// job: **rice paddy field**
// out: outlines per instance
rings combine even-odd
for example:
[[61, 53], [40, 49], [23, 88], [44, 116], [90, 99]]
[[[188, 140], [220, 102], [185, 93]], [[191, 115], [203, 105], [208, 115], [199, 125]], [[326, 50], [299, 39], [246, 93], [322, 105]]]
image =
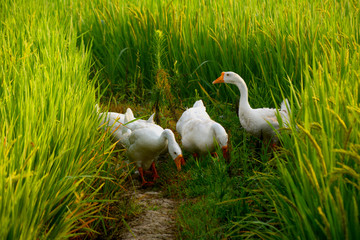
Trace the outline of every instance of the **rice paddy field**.
[[[360, 2], [352, 0], [334, 1], [212, 0], [135, 1], [123, 0], [61, 0], [50, 1], [21, 0], [15, 1], [3, 0], [0, 9], [0, 239], [94, 239], [101, 235], [114, 240], [110, 232], [119, 218], [126, 225], [127, 216], [136, 215], [136, 206], [128, 207], [121, 200], [132, 169], [124, 164], [127, 158], [123, 150], [117, 149], [108, 132], [101, 130], [94, 105], [99, 102], [103, 109], [123, 111], [129, 106], [136, 110], [136, 116], [148, 116], [157, 111], [156, 120], [161, 126], [175, 130], [175, 123], [185, 108], [202, 98], [210, 116], [223, 125], [229, 134], [231, 159], [228, 163], [221, 157], [214, 159], [209, 155], [198, 162], [185, 152], [187, 163], [179, 173], [168, 154], [157, 168], [161, 178], [155, 187], [163, 190], [168, 197], [180, 200], [176, 216], [177, 239], [360, 239], [360, 98]], [[292, 127], [283, 131], [280, 137], [281, 147], [274, 151], [241, 128], [237, 114], [239, 91], [232, 86], [211, 84], [223, 71], [234, 71], [244, 78], [249, 88], [249, 101], [252, 107], [278, 107], [284, 98], [290, 99]]]

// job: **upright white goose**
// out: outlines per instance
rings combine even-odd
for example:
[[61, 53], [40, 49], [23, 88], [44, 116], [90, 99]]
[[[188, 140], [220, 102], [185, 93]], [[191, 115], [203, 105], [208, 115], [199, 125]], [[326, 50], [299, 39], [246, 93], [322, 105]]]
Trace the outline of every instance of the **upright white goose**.
[[279, 129], [280, 125], [277, 118], [277, 112], [279, 113], [285, 127], [289, 125], [289, 115], [290, 107], [288, 102], [286, 99], [281, 105], [281, 110], [266, 108], [262, 108], [252, 109], [248, 101], [248, 89], [246, 84], [244, 80], [237, 74], [233, 72], [222, 72], [221, 76], [214, 81], [213, 80], [213, 84], [220, 83], [227, 83], [236, 85], [240, 91], [239, 116], [240, 122], [242, 126], [246, 131], [255, 136], [264, 138], [264, 140], [271, 140], [274, 145], [278, 140], [275, 133], [274, 128], [275, 130]]
[[150, 185], [154, 182], [144, 180], [144, 171], [151, 169], [153, 176], [153, 181], [155, 181], [159, 176], [156, 170], [155, 163], [159, 156], [167, 150], [175, 162], [175, 163], [179, 172], [181, 170], [181, 166], [185, 163], [183, 158], [181, 149], [175, 139], [174, 133], [169, 129], [164, 129], [153, 122], [153, 114], [148, 121], [142, 120], [137, 120], [130, 122], [132, 118], [131, 113], [126, 112], [124, 123], [127, 129], [123, 128], [123, 133], [124, 141], [122, 141], [126, 148], [129, 159], [133, 162], [135, 162], [138, 168], [142, 182], [142, 186]]
[[178, 121], [176, 127], [182, 138], [182, 144], [185, 149], [190, 152], [193, 153], [194, 157], [210, 152], [211, 153], [215, 151], [216, 143], [222, 148], [224, 158], [228, 159], [229, 156], [228, 151], [228, 136], [224, 128], [218, 123], [212, 120], [208, 114], [202, 100], [197, 100], [192, 108], [187, 109], [182, 115]]

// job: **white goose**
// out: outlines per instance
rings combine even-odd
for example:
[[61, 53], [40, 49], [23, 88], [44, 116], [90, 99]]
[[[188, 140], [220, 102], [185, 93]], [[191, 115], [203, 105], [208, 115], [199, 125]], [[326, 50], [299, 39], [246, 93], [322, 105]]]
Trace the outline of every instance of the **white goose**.
[[279, 113], [285, 127], [289, 125], [289, 115], [290, 107], [288, 101], [286, 100], [282, 102], [280, 110], [267, 108], [260, 108], [254, 109], [249, 105], [248, 98], [248, 91], [247, 86], [244, 80], [237, 74], [233, 72], [222, 72], [221, 76], [214, 81], [213, 80], [213, 84], [220, 83], [227, 83], [236, 85], [240, 91], [239, 116], [240, 122], [243, 128], [248, 132], [253, 135], [257, 137], [262, 137], [266, 140], [272, 140], [273, 144], [277, 143], [277, 138], [274, 130], [279, 129], [280, 125], [277, 118], [277, 112]]
[[185, 163], [183, 158], [181, 149], [175, 139], [174, 133], [169, 129], [164, 129], [153, 122], [153, 114], [147, 121], [143, 120], [134, 120], [132, 112], [127, 112], [125, 115], [124, 126], [122, 135], [124, 139], [122, 142], [127, 150], [127, 154], [130, 160], [136, 163], [142, 180], [142, 186], [150, 185], [154, 182], [147, 182], [144, 177], [144, 171], [151, 169], [153, 176], [153, 181], [160, 177], [159, 176], [156, 170], [155, 163], [159, 156], [167, 150], [174, 160], [179, 172], [181, 170], [181, 166]]
[[176, 128], [182, 137], [182, 144], [185, 149], [190, 152], [193, 153], [194, 157], [210, 152], [214, 152], [216, 147], [216, 142], [222, 149], [224, 158], [228, 159], [229, 156], [228, 151], [228, 136], [224, 128], [218, 123], [212, 120], [208, 114], [207, 115], [206, 109], [201, 99], [195, 102], [192, 108], [187, 109], [180, 118], [177, 123]]

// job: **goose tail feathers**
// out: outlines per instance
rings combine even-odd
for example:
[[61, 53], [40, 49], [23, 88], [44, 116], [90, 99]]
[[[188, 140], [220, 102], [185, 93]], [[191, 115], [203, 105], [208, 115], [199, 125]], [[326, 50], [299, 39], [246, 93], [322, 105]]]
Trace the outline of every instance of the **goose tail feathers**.
[[94, 106], [97, 113], [100, 113], [100, 108], [98, 104], [94, 104], [96, 105]]
[[149, 123], [156, 123], [154, 121], [154, 117], [155, 113], [153, 113], [149, 118], [147, 121]]
[[125, 114], [125, 118], [124, 122], [126, 123], [135, 119], [134, 115], [131, 109], [129, 108], [128, 107]]
[[195, 102], [193, 106], [193, 108], [201, 107], [205, 107], [202, 100], [199, 100]]
[[289, 115], [291, 112], [290, 105], [288, 99], [285, 99], [281, 104], [281, 111], [287, 112]]

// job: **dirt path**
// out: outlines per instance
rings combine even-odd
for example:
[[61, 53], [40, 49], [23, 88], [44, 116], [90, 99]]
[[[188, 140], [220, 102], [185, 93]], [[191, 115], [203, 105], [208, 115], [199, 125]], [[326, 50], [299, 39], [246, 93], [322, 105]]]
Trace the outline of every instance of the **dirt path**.
[[162, 192], [151, 188], [144, 189], [140, 188], [140, 182], [135, 181], [136, 186], [125, 195], [130, 198], [130, 201], [134, 201], [140, 205], [143, 212], [136, 217], [127, 222], [131, 230], [125, 229], [123, 233], [119, 237], [126, 240], [138, 240], [165, 239], [167, 240], [176, 239], [175, 214], [175, 210], [177, 206], [177, 202], [172, 199], [164, 198]]

